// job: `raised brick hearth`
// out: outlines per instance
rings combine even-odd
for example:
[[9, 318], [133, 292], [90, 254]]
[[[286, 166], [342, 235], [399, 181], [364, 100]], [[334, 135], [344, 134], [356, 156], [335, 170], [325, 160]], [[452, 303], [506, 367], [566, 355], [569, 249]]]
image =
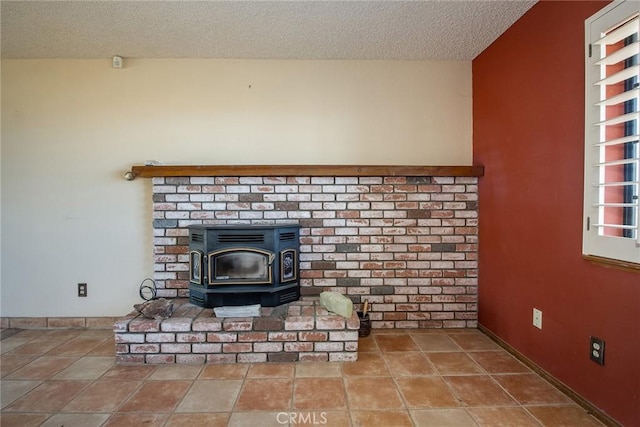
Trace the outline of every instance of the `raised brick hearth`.
[[174, 312], [171, 318], [162, 321], [144, 318], [133, 313], [128, 317], [117, 321], [114, 326], [116, 345], [116, 362], [121, 364], [132, 363], [138, 364], [149, 363], [238, 363], [312, 361], [357, 361], [359, 320], [355, 312], [351, 318], [347, 319], [329, 312], [320, 306], [318, 298], [312, 297], [275, 308], [262, 308], [261, 317], [235, 318], [216, 318], [212, 309], [204, 309], [188, 303], [185, 299], [176, 299]]

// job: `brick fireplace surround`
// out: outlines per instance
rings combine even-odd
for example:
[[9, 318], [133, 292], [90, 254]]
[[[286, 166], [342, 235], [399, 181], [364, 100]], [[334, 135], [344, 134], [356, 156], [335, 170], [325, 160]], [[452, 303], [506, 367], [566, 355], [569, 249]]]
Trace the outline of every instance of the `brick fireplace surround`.
[[476, 327], [477, 311], [477, 238], [478, 228], [477, 177], [447, 177], [433, 176], [311, 177], [230, 176], [226, 177], [156, 177], [152, 179], [155, 268], [154, 277], [158, 287], [158, 297], [188, 297], [188, 225], [199, 224], [298, 222], [301, 226], [300, 269], [302, 296], [316, 295], [325, 290], [341, 292], [352, 299], [357, 307], [365, 300], [369, 300], [372, 328], [455, 328]]
[[210, 310], [185, 304], [169, 319], [162, 322], [131, 317], [115, 322], [117, 360], [121, 363], [214, 363], [280, 361], [348, 361], [357, 359], [357, 316], [347, 319], [332, 315], [318, 305], [317, 296], [321, 291], [337, 291], [353, 299], [356, 309], [369, 300], [372, 328], [475, 328], [477, 316], [477, 247], [478, 217], [477, 176], [363, 176], [341, 177], [315, 176], [153, 176], [154, 279], [158, 288], [157, 296], [183, 301], [188, 295], [188, 226], [194, 224], [266, 224], [293, 222], [300, 223], [300, 271], [302, 300], [285, 306], [285, 317], [272, 316], [272, 310], [263, 308], [263, 316], [258, 318], [216, 319]]

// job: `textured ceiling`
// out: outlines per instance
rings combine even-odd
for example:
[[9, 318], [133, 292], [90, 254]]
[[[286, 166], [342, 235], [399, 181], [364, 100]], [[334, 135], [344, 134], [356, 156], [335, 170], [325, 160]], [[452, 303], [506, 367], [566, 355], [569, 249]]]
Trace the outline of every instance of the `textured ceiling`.
[[434, 1], [146, 1], [3, 1], [1, 5], [1, 45], [3, 58], [102, 58], [117, 55], [125, 57], [168, 58], [327, 59], [471, 60], [488, 46], [534, 4], [535, 0], [492, 1], [476, 0]]

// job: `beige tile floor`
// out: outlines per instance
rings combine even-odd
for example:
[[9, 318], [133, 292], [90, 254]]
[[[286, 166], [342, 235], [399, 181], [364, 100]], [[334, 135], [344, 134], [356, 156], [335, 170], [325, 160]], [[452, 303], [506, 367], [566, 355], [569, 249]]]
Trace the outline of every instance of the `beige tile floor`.
[[[323, 426], [597, 426], [602, 425], [559, 391], [508, 354], [478, 330], [409, 330], [375, 331], [368, 337], [360, 339], [360, 354], [357, 362], [208, 365], [171, 365], [135, 366], [114, 364], [114, 334], [107, 330], [22, 330], [0, 340], [1, 362], [0, 367], [1, 403], [0, 426], [83, 426], [286, 426], [310, 425]], [[3, 331], [5, 336], [14, 331]]]

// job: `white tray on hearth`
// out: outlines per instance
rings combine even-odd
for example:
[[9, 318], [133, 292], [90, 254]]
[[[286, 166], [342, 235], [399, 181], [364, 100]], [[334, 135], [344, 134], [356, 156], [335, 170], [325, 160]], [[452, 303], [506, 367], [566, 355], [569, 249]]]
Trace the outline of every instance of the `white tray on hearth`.
[[254, 304], [256, 305], [234, 306], [230, 306], [216, 307], [213, 309], [216, 317], [260, 317], [261, 304]]

